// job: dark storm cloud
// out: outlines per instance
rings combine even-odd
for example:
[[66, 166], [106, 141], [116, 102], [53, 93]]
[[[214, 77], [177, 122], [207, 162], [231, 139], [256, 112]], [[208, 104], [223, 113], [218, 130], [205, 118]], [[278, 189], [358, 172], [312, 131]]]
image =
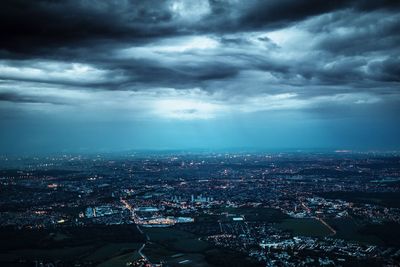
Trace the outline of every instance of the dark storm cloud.
[[249, 1], [249, 4], [244, 13], [239, 16], [240, 20], [240, 25], [244, 25], [246, 27], [261, 27], [270, 24], [280, 26], [309, 17], [309, 16], [321, 14], [330, 11], [345, 7], [347, 1], [327, 1], [311, 0], [307, 1], [285, 0], [277, 1]]
[[263, 1], [259, 0], [239, 1], [209, 1], [210, 13], [205, 14], [204, 19], [199, 23], [190, 23], [175, 18], [171, 7], [172, 1], [137, 1], [133, 0], [111, 1], [89, 0], [75, 1], [71, 0], [63, 1], [41, 0], [34, 1], [18, 0], [6, 0], [1, 2], [0, 17], [0, 30], [5, 38], [1, 38], [0, 49], [26, 55], [35, 51], [45, 55], [51, 52], [47, 49], [59, 49], [69, 47], [75, 48], [89, 46], [96, 42], [114, 41], [116, 45], [122, 42], [140, 43], [150, 41], [156, 38], [186, 34], [204, 33], [230, 31], [253, 30], [263, 28], [284, 27], [293, 22], [300, 21], [308, 17], [347, 8], [365, 11], [384, 9], [394, 9], [400, 6], [399, 1], [353, 1], [283, 0]]
[[36, 52], [46, 54], [46, 49], [53, 49], [67, 47], [78, 47], [92, 44], [92, 41], [111, 40], [117, 41], [125, 38], [139, 41], [143, 38], [149, 38], [169, 34], [173, 29], [167, 25], [171, 15], [164, 11], [163, 2], [147, 1], [123, 1], [61, 1], [41, 0], [35, 1], [13, 0], [1, 2], [0, 17], [0, 31], [8, 38], [2, 38], [0, 44], [1, 48], [13, 52], [25, 54]]
[[212, 80], [225, 79], [234, 77], [239, 71], [239, 67], [227, 64], [217, 64], [216, 62], [212, 62], [197, 64], [189, 64], [185, 62], [181, 63], [177, 66], [165, 65], [163, 66], [158, 62], [146, 60], [132, 60], [129, 62], [114, 62], [107, 64], [107, 67], [116, 68], [122, 72], [123, 72], [126, 77], [132, 77], [129, 81], [122, 83], [118, 89], [137, 88], [137, 87], [144, 88], [158, 86], [164, 87], [185, 88], [193, 86], [195, 84], [207, 83], [207, 81]]
[[[0, 78], [14, 84], [15, 93], [10, 85], [3, 89], [1, 101], [22, 102], [64, 103], [53, 98], [59, 88], [60, 100], [66, 91], [130, 91], [144, 93], [147, 89], [155, 93], [160, 88], [164, 88], [182, 91], [190, 96], [196, 87], [206, 95], [216, 97], [210, 102], [225, 100], [228, 106], [239, 97], [247, 97], [261, 105], [254, 98], [277, 94], [292, 101], [295, 96], [300, 102], [292, 105], [307, 106], [303, 103], [307, 98], [311, 102], [331, 96], [335, 103], [337, 94], [361, 94], [359, 98], [345, 98], [348, 102], [368, 103], [381, 95], [398, 93], [400, 77], [399, 67], [400, 19], [398, 1], [377, 1], [355, 0], [351, 1], [281, 0], [263, 1], [259, 0], [239, 1], [208, 0], [130, 1], [102, 1], [98, 0], [64, 1], [41, 0], [35, 1], [10, 0], [0, 2], [0, 30], [4, 37], [0, 41]], [[37, 88], [45, 84], [52, 87], [45, 94], [38, 94]], [[84, 102], [86, 98], [75, 100]]]
[[372, 77], [377, 80], [383, 81], [396, 82], [400, 82], [400, 57], [396, 57], [398, 58], [390, 58], [380, 62], [373, 62], [368, 65], [368, 70]]
[[[400, 21], [398, 16], [393, 16], [397, 12], [386, 12], [354, 13], [348, 11], [344, 11], [329, 15], [315, 21], [308, 29], [315, 34], [326, 34], [319, 42], [317, 48], [329, 51], [333, 53], [338, 53], [348, 55], [360, 55], [368, 52], [381, 51], [393, 52], [393, 50], [398, 50], [398, 44], [400, 41], [400, 37], [398, 33], [400, 28]], [[348, 28], [348, 32], [337, 32], [338, 28]]]
[[40, 98], [36, 96], [31, 96], [23, 95], [13, 92], [0, 92], [0, 102], [2, 101], [18, 103], [40, 103], [51, 104], [62, 105], [66, 103], [64, 102], [55, 100], [51, 100], [47, 98]]

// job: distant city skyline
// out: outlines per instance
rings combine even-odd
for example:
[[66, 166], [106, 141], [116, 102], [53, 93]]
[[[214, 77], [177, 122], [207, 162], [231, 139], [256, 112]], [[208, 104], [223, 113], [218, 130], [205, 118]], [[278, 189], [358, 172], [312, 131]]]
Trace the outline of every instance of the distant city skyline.
[[222, 150], [226, 149], [289, 150], [301, 149], [398, 150], [400, 131], [400, 1], [366, 1], [362, 0], [340, 1], [242, 1], [232, 0], [102, 1], [98, 0], [76, 1], [35, 1], [7, 0], [0, 3], [0, 28], [3, 35], [0, 44], [0, 154], [121, 151], [131, 150], [196, 149]]

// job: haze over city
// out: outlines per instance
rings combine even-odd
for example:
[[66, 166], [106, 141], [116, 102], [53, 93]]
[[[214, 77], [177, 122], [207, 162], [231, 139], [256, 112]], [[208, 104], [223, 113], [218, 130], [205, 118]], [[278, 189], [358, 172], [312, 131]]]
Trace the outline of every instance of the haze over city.
[[0, 48], [0, 152], [11, 154], [25, 153], [122, 151], [140, 149], [207, 149], [211, 150], [236, 149], [277, 150], [282, 149], [306, 149], [393, 150], [399, 148], [400, 80], [400, 14], [398, 1], [248, 1], [180, 0], [158, 1], [29, 1], [1, 1], [0, 16], [1, 35]]

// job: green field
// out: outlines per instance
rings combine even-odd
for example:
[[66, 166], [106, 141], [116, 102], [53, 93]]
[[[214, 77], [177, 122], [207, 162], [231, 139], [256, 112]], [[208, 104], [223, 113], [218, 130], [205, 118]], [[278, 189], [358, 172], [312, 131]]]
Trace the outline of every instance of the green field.
[[171, 249], [157, 243], [152, 242], [148, 244], [144, 248], [143, 252], [149, 259], [151, 262], [156, 263], [167, 260], [170, 257], [178, 253], [180, 253], [179, 252], [171, 250]]
[[180, 250], [176, 250], [176, 249], [164, 246], [157, 243], [151, 243], [145, 246], [144, 253], [153, 263], [157, 263], [161, 261], [168, 262], [169, 265], [174, 266], [209, 266], [207, 262], [205, 261], [203, 253], [184, 253]]
[[[226, 208], [219, 208], [214, 210], [214, 212], [219, 213], [227, 213], [236, 215], [240, 216], [244, 216], [246, 221], [258, 221], [274, 223], [281, 222], [282, 220], [290, 218], [289, 216], [283, 213], [278, 209], [262, 207], [240, 207], [236, 208], [232, 207]], [[222, 215], [217, 219], [226, 219], [226, 217]]]
[[199, 237], [191, 233], [173, 228], [148, 228], [144, 230], [149, 236], [151, 241], [159, 244], [165, 247], [173, 249], [174, 251], [185, 252], [201, 252], [205, 250], [209, 247], [208, 243], [198, 239]]
[[214, 266], [223, 267], [258, 267], [265, 266], [265, 263], [261, 263], [244, 255], [239, 252], [232, 251], [221, 248], [216, 249], [212, 249], [205, 252], [205, 259]]
[[98, 265], [98, 267], [126, 267], [128, 262], [131, 262], [140, 258], [140, 255], [136, 252], [132, 253], [131, 251], [131, 253], [127, 253], [122, 255], [116, 256]]
[[383, 245], [390, 246], [400, 248], [400, 225], [399, 223], [391, 222], [385, 222], [387, 223], [379, 224], [368, 224], [362, 227], [359, 231], [360, 234], [368, 236], [373, 236], [378, 239], [382, 242], [385, 244]]
[[[143, 244], [139, 243], [112, 243], [102, 246], [91, 253], [91, 254], [84, 258], [86, 260], [84, 261], [98, 262], [102, 262], [108, 259], [113, 256], [124, 254], [125, 252], [130, 251], [138, 250], [141, 246]], [[130, 252], [129, 254], [133, 254], [134, 253]]]
[[362, 225], [358, 224], [355, 220], [350, 218], [345, 218], [347, 219], [330, 219], [326, 221], [337, 231], [337, 233], [334, 237], [347, 240], [351, 240], [363, 243], [380, 243], [378, 239], [376, 238], [377, 237], [364, 235], [359, 233], [359, 231], [362, 227]]
[[200, 267], [212, 267], [205, 260], [205, 259], [204, 255], [200, 254], [184, 254], [183, 256], [174, 258], [170, 258], [167, 263], [171, 266], [181, 266]]
[[331, 234], [331, 232], [327, 227], [317, 220], [316, 219], [306, 218], [293, 218], [289, 219], [284, 219], [281, 223], [277, 224], [277, 227], [283, 230], [289, 231], [296, 235], [316, 237], [322, 237], [327, 236]]
[[280, 211], [281, 210], [270, 208], [257, 207], [255, 208], [249, 208], [245, 207], [247, 208], [237, 208], [236, 211], [239, 215], [244, 215], [246, 221], [258, 221], [269, 222], [273, 223], [276, 222], [280, 222], [285, 219], [290, 218], [285, 214]]
[[147, 228], [143, 230], [149, 235], [151, 243], [146, 246], [144, 250], [145, 255], [154, 263], [162, 261], [166, 261], [173, 266], [208, 266], [207, 262], [204, 259], [203, 252], [209, 248], [209, 244], [199, 239], [199, 237], [191, 233], [173, 228]]
[[366, 192], [326, 192], [318, 194], [322, 197], [329, 199], [340, 199], [351, 202], [361, 204], [372, 204], [384, 206], [389, 207], [400, 208], [400, 193], [396, 192], [370, 192], [372, 193]]
[[95, 248], [92, 246], [82, 246], [80, 247], [67, 247], [60, 249], [26, 249], [14, 250], [6, 252], [0, 254], [0, 261], [8, 261], [6, 262], [16, 261], [19, 259], [24, 259], [29, 261], [33, 261], [37, 259], [43, 259], [51, 261], [55, 261], [61, 259], [64, 261], [72, 261], [93, 250]]
[[181, 239], [185, 239], [196, 238], [196, 236], [195, 235], [188, 232], [179, 230], [173, 227], [161, 228], [155, 227], [153, 228], [142, 228], [146, 234], [148, 234], [151, 240], [156, 242], [159, 241], [174, 240]]
[[[136, 251], [139, 248], [141, 244], [135, 243], [112, 243], [96, 248], [93, 246], [67, 247], [60, 249], [25, 249], [15, 250], [3, 253], [0, 254], [0, 262], [12, 262], [17, 261], [20, 259], [24, 259], [32, 262], [38, 259], [42, 259], [46, 261], [54, 262], [61, 259], [64, 262], [73, 262], [80, 260], [85, 262], [102, 263], [112, 262], [116, 261], [120, 262], [127, 257], [120, 257], [121, 254], [130, 256], [126, 259], [132, 260], [135, 254], [139, 257]], [[126, 266], [126, 261], [124, 261], [123, 265], [119, 266]]]
[[356, 242], [364, 244], [382, 245], [396, 247], [400, 247], [400, 224], [392, 222], [388, 222], [381, 224], [371, 224], [364, 221], [353, 218], [342, 218], [340, 219], [326, 219], [327, 223], [333, 227], [337, 232], [334, 237], [337, 238]]
[[136, 250], [139, 248], [144, 240], [143, 236], [139, 233], [133, 224], [128, 226], [108, 226], [106, 231], [104, 226], [77, 227], [62, 228], [49, 230], [28, 230], [0, 229], [0, 266], [11, 265], [20, 261], [25, 261], [27, 266], [31, 266], [35, 260], [42, 260], [46, 262], [54, 262], [59, 261], [68, 266], [72, 266], [76, 263], [89, 262], [97, 264], [111, 260], [124, 254], [134, 255]]

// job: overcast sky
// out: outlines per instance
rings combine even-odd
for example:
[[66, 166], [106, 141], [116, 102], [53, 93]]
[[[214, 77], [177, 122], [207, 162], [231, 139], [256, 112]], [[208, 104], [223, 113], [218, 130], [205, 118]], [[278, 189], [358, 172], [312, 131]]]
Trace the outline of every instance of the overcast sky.
[[64, 1], [40, 0], [33, 1], [3, 0], [0, 4], [0, 153], [98, 151], [140, 149], [186, 149], [197, 148], [214, 149], [237, 148], [276, 149], [400, 149], [400, 1], [358, 0], [351, 1], [281, 0], [170, 0], [156, 1], [100, 0]]

